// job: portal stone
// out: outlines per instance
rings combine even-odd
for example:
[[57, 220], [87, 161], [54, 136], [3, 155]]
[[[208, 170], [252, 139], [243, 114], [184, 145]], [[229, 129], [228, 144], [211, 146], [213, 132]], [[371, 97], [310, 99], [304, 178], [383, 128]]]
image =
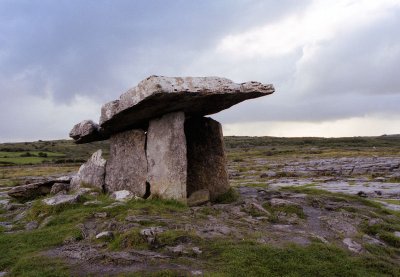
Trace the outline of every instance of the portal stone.
[[128, 190], [133, 193], [134, 196], [143, 197], [146, 193], [147, 161], [145, 151], [145, 146], [146, 136], [144, 130], [136, 129], [115, 134], [110, 138], [110, 157], [106, 164], [105, 186], [105, 190], [109, 192], [124, 190]]
[[183, 112], [177, 112], [164, 115], [160, 118], [156, 119], [150, 121], [147, 136], [147, 151], [148, 173], [147, 179], [150, 186], [151, 195], [169, 199], [174, 199], [186, 202], [186, 185], [187, 173], [186, 140], [184, 130], [184, 126], [185, 116]]
[[187, 192], [189, 197], [193, 192], [205, 189], [209, 190], [211, 201], [215, 200], [219, 196], [229, 190], [229, 184], [223, 138], [222, 128], [220, 123], [210, 118], [200, 117], [194, 117], [186, 120], [185, 125], [185, 133], [187, 141], [188, 174], [187, 179]]

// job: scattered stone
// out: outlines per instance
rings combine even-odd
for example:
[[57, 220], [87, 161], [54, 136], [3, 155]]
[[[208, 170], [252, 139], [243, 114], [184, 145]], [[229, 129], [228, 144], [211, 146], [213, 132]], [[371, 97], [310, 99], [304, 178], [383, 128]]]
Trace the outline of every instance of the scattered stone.
[[400, 238], [400, 231], [395, 231], [394, 233], [394, 237], [395, 236], [399, 238]]
[[6, 276], [8, 273], [9, 272], [3, 271], [0, 272], [0, 277]]
[[261, 178], [267, 178], [276, 177], [277, 175], [277, 173], [273, 171], [268, 171], [266, 172], [261, 174], [260, 177]]
[[364, 191], [360, 191], [356, 194], [359, 196], [365, 198], [369, 197], [368, 196]]
[[187, 171], [187, 161], [186, 140], [184, 130], [185, 113], [181, 112], [177, 112], [164, 115], [161, 118], [150, 120], [147, 136], [147, 152], [148, 176], [147, 180], [150, 186], [151, 195], [157, 196], [169, 199], [175, 199], [186, 203], [187, 191], [186, 192]]
[[47, 205], [54, 206], [66, 204], [73, 204], [78, 202], [80, 198], [80, 195], [76, 194], [72, 195], [58, 195], [48, 198], [42, 200], [43, 203]]
[[272, 198], [269, 202], [272, 207], [287, 206], [291, 206], [293, 205], [298, 206], [297, 204], [291, 201], [283, 199], [276, 198]]
[[25, 211], [18, 213], [14, 218], [15, 223], [17, 221], [19, 221], [25, 217], [27, 213], [27, 211]]
[[6, 210], [9, 211], [13, 211], [18, 209], [21, 208], [25, 207], [25, 205], [20, 203], [8, 203], [5, 207]]
[[252, 209], [258, 212], [259, 213], [269, 216], [271, 215], [269, 211], [268, 211], [261, 205], [255, 202], [250, 202], [248, 205], [249, 209]]
[[209, 190], [205, 189], [201, 189], [203, 190], [196, 191], [191, 194], [187, 200], [188, 207], [189, 206], [198, 206], [206, 203], [210, 201], [210, 194]]
[[189, 253], [185, 247], [183, 246], [185, 245], [180, 244], [179, 245], [171, 247], [168, 247], [167, 245], [166, 249], [173, 254], [178, 255], [180, 255], [189, 254]]
[[108, 240], [113, 238], [114, 236], [113, 232], [109, 231], [104, 231], [96, 235], [96, 239], [104, 239]]
[[69, 191], [70, 184], [64, 183], [54, 183], [51, 189], [50, 194], [55, 195], [60, 193], [65, 194]]
[[93, 201], [88, 201], [84, 202], [83, 206], [84, 204], [84, 206], [95, 205], [101, 205], [102, 203], [101, 201], [95, 200], [91, 200]]
[[156, 236], [161, 233], [165, 232], [165, 229], [162, 227], [157, 226], [159, 227], [152, 227], [146, 228], [141, 230], [140, 233], [146, 239], [148, 243], [152, 245], [155, 244], [156, 240]]
[[106, 209], [111, 209], [116, 207], [125, 205], [125, 203], [121, 201], [117, 202], [115, 202], [103, 208]]
[[327, 241], [329, 240], [327, 240], [322, 236], [312, 233], [309, 235], [313, 238], [317, 239], [323, 243], [326, 244], [330, 243]]
[[52, 181], [47, 181], [23, 185], [12, 188], [8, 193], [8, 195], [19, 200], [28, 200], [33, 199], [37, 197], [49, 194], [51, 190], [51, 188], [55, 181], [51, 180]]
[[191, 195], [196, 191], [208, 189], [211, 201], [213, 201], [219, 196], [227, 192], [230, 188], [228, 178], [226, 155], [225, 156], [222, 128], [220, 123], [210, 118], [198, 117], [193, 117], [186, 120], [184, 125], [187, 145], [187, 194]]
[[374, 178], [374, 181], [381, 182], [385, 182], [386, 180], [386, 178], [382, 177], [378, 177]]
[[110, 140], [110, 157], [106, 164], [105, 187], [105, 191], [112, 192], [126, 190], [130, 191], [135, 196], [140, 197], [144, 197], [146, 193], [147, 163], [145, 150], [146, 136], [144, 131], [139, 129], [127, 131], [113, 135]]
[[105, 168], [106, 164], [106, 160], [102, 158], [102, 150], [100, 149], [94, 153], [88, 161], [81, 166], [77, 174], [72, 178], [71, 183], [71, 189], [76, 190], [83, 186], [89, 186], [103, 190], [104, 188]]
[[203, 275], [203, 271], [199, 270], [192, 270], [191, 273], [191, 275], [196, 276]]
[[358, 243], [354, 241], [350, 238], [346, 238], [342, 241], [350, 251], [357, 253], [361, 253], [363, 249], [361, 245]]
[[131, 191], [125, 190], [121, 190], [119, 191], [115, 191], [111, 194], [111, 198], [115, 199], [117, 201], [127, 201], [133, 198], [134, 196]]
[[109, 215], [108, 214], [107, 212], [96, 212], [95, 214], [94, 212], [94, 217], [97, 218], [105, 218]]
[[202, 252], [199, 247], [192, 247], [192, 250], [194, 254], [198, 255], [202, 254]]
[[101, 132], [99, 125], [95, 123], [91, 120], [85, 120], [75, 125], [71, 131], [70, 130], [69, 136], [75, 140], [75, 143], [85, 143], [89, 142], [102, 140], [106, 139], [106, 138]]
[[385, 246], [385, 244], [379, 240], [370, 236], [366, 234], [364, 234], [362, 238], [362, 239], [365, 243], [372, 244], [376, 245]]
[[37, 221], [30, 221], [32, 222], [28, 222], [25, 226], [25, 230], [30, 231], [38, 228], [39, 225]]

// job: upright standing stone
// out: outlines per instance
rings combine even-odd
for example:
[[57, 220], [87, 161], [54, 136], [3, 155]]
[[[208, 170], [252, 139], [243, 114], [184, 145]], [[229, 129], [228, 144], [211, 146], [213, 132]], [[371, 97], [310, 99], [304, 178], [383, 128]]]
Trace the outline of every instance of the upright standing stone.
[[187, 173], [186, 140], [184, 130], [185, 113], [181, 112], [177, 112], [164, 115], [160, 118], [156, 119], [150, 121], [147, 136], [147, 144], [148, 180], [150, 185], [151, 195], [157, 195], [169, 199], [174, 199], [186, 201], [186, 185]]
[[102, 150], [99, 150], [94, 153], [88, 161], [81, 166], [77, 174], [72, 178], [71, 183], [71, 188], [74, 190], [78, 189], [81, 185], [87, 186], [91, 186], [103, 190], [104, 188], [105, 169], [106, 161], [102, 156]]
[[222, 128], [220, 123], [210, 118], [200, 117], [195, 117], [188, 119], [185, 123], [185, 133], [187, 141], [188, 174], [187, 179], [187, 191], [189, 196], [194, 192], [199, 190], [208, 189], [210, 193], [211, 200], [215, 200], [220, 195], [228, 191], [229, 187], [225, 152], [224, 151], [224, 146]]
[[145, 196], [146, 192], [147, 163], [145, 151], [145, 142], [146, 140], [145, 131], [137, 129], [123, 132], [113, 135], [110, 140], [110, 157], [107, 163], [105, 181], [105, 190], [111, 192], [122, 190], [127, 190], [131, 192], [136, 196], [141, 197]]

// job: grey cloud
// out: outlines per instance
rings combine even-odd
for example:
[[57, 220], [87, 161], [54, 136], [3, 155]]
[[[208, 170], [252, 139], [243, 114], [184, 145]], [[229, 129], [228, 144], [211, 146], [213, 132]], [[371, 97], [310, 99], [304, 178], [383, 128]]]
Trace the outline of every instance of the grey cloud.
[[[199, 52], [212, 45], [223, 34], [242, 29], [270, 20], [299, 6], [298, 1], [282, 1], [278, 4], [272, 1], [124, 1], [7, 1], [1, 3], [0, 27], [3, 57], [1, 61], [2, 73], [9, 79], [25, 70], [29, 70], [29, 74], [24, 81], [33, 87], [29, 94], [41, 95], [47, 86], [57, 101], [69, 101], [75, 95], [88, 95], [110, 100], [110, 94], [117, 95], [149, 74], [179, 73], [186, 59], [194, 59]], [[123, 78], [121, 72], [134, 73], [128, 78]]]

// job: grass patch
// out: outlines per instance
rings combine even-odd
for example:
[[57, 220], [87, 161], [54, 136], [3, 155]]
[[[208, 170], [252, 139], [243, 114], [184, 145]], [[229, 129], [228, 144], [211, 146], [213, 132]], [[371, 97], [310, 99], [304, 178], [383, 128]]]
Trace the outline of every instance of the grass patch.
[[124, 205], [114, 207], [107, 210], [110, 214], [120, 220], [124, 220], [127, 215], [132, 214], [158, 215], [162, 215], [171, 214], [184, 211], [188, 209], [186, 205], [180, 202], [175, 200], [171, 200], [159, 199], [154, 198], [145, 200], [141, 199], [133, 199], [124, 203]]
[[129, 231], [123, 234], [120, 234], [115, 237], [113, 241], [110, 242], [108, 246], [110, 250], [120, 250], [129, 248], [140, 249], [138, 250], [148, 249], [148, 244], [144, 237], [140, 234], [140, 229], [136, 228], [134, 228]]
[[301, 207], [297, 205], [285, 205], [272, 207], [269, 203], [266, 203], [262, 206], [266, 209], [270, 212], [271, 212], [274, 217], [275, 214], [275, 216], [279, 213], [292, 214], [296, 214], [299, 218], [304, 219], [306, 219], [306, 216], [302, 208], [303, 207]]
[[81, 238], [81, 234], [74, 224], [64, 224], [62, 225], [52, 226], [28, 232], [23, 232], [10, 234], [0, 233], [0, 244], [2, 249], [7, 249], [7, 251], [0, 251], [0, 270], [19, 268], [21, 271], [25, 266], [18, 264], [22, 259], [28, 259], [39, 252], [47, 249], [53, 246], [60, 245], [66, 237], [73, 237], [77, 239]]
[[352, 256], [348, 253], [336, 247], [319, 243], [314, 243], [307, 247], [303, 247], [291, 245], [286, 248], [275, 248], [251, 242], [213, 241], [204, 245], [207, 257], [206, 264], [211, 272], [210, 276], [399, 276], [400, 272], [399, 266], [393, 261], [382, 259], [371, 255], [359, 256]]
[[238, 193], [234, 188], [230, 188], [226, 193], [220, 195], [216, 198], [214, 202], [224, 204], [226, 204], [234, 202], [239, 198], [239, 194]]
[[200, 241], [200, 238], [196, 235], [194, 231], [192, 232], [185, 231], [181, 230], [168, 230], [162, 233], [161, 233], [157, 236], [157, 240], [159, 244], [164, 246], [165, 245], [172, 246], [176, 245], [180, 243], [196, 242]]
[[57, 276], [61, 277], [64, 276], [66, 277], [71, 276], [68, 266], [63, 263], [61, 259], [50, 258], [48, 257], [31, 255], [27, 255], [27, 256], [20, 259], [18, 261], [13, 268], [9, 275], [14, 276], [39, 277], [37, 276], [44, 277], [50, 277]]

